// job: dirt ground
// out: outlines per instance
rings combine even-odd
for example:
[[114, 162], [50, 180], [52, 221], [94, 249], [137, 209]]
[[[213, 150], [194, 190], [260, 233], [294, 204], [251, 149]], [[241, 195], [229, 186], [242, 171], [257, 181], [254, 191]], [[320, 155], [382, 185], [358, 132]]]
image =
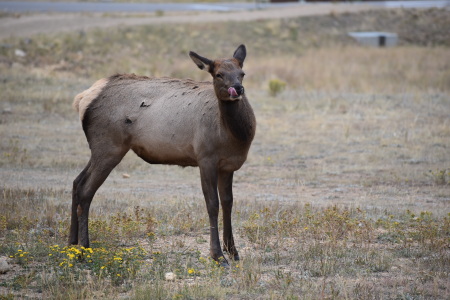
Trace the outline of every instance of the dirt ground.
[[268, 19], [275, 19], [317, 15], [323, 15], [332, 13], [355, 12], [381, 8], [376, 6], [357, 4], [359, 5], [345, 4], [305, 4], [305, 5], [289, 7], [259, 10], [221, 13], [211, 12], [188, 12], [168, 13], [158, 16], [152, 13], [148, 14], [99, 14], [87, 13], [61, 14], [57, 13], [43, 14], [34, 14], [14, 15], [0, 18], [0, 40], [11, 36], [20, 37], [29, 37], [34, 34], [49, 34], [53, 33], [86, 30], [93, 28], [105, 28], [113, 26], [127, 26], [153, 24], [174, 23], [224, 22], [231, 21], [250, 21]]

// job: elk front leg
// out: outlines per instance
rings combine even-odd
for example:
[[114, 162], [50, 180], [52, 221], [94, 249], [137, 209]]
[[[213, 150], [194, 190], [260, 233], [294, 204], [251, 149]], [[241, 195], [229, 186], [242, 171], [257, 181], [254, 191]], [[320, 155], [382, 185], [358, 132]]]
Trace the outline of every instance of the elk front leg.
[[223, 248], [229, 255], [232, 259], [236, 261], [240, 259], [238, 252], [235, 246], [232, 229], [231, 215], [232, 211], [233, 201], [232, 187], [233, 177], [234, 172], [220, 172], [219, 174], [218, 187], [220, 198], [223, 214], [223, 223], [224, 227], [223, 232]]
[[[222, 266], [229, 266], [228, 263], [224, 257], [220, 244], [218, 228], [219, 200], [217, 190], [218, 176], [217, 171], [215, 168], [207, 166], [200, 166], [200, 171], [202, 188], [206, 203], [208, 213], [209, 217], [210, 229], [210, 254], [213, 259], [221, 263]], [[216, 165], [214, 164], [208, 164], [211, 165]]]

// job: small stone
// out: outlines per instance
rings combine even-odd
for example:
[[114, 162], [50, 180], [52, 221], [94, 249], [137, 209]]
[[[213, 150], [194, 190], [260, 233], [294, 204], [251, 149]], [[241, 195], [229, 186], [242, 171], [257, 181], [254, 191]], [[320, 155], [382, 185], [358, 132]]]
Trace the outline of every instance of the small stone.
[[23, 50], [19, 49], [15, 49], [14, 53], [15, 53], [16, 56], [21, 57], [25, 57], [26, 55], [26, 54]]
[[7, 272], [11, 269], [11, 267], [7, 262], [7, 258], [5, 257], [0, 257], [0, 274], [5, 274]]
[[175, 274], [172, 272], [167, 272], [169, 273], [165, 273], [165, 280], [170, 281], [174, 281], [176, 278], [176, 274]]
[[124, 173], [122, 174], [123, 178], [130, 178], [130, 175], [126, 173]]

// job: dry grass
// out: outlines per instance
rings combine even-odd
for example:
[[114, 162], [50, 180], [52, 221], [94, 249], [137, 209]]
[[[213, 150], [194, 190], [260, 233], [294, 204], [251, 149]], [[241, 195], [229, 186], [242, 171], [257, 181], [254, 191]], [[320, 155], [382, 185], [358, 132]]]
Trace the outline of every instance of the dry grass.
[[[302, 20], [260, 22], [262, 33], [254, 32], [247, 39], [246, 87], [258, 121], [257, 135], [247, 162], [235, 176], [235, 196], [234, 227], [242, 261], [233, 263], [229, 270], [222, 270], [208, 259], [208, 233], [207, 216], [200, 188], [197, 169], [147, 165], [130, 153], [98, 191], [91, 209], [91, 231], [95, 256], [76, 256], [77, 248], [54, 252], [54, 244], [64, 247], [68, 232], [71, 183], [87, 162], [89, 151], [76, 114], [71, 108], [72, 97], [96, 79], [118, 71], [205, 79], [184, 53], [192, 48], [207, 56], [226, 55], [240, 42], [227, 34], [237, 28], [235, 23], [221, 28], [212, 23], [208, 31], [198, 25], [129, 28], [110, 32], [94, 31], [81, 36], [74, 34], [51, 37], [35, 37], [31, 43], [21, 40], [8, 40], [13, 46], [25, 49], [28, 57], [18, 58], [2, 47], [0, 105], [0, 254], [8, 257], [14, 269], [0, 276], [0, 297], [7, 299], [17, 297], [66, 299], [91, 298], [180, 299], [202, 298], [233, 299], [446, 299], [450, 296], [449, 277], [450, 126], [449, 48], [410, 45], [389, 49], [361, 48], [348, 41], [331, 43], [328, 39], [336, 29], [327, 25], [332, 15], [317, 19], [318, 34], [306, 36], [317, 41], [316, 46], [293, 49], [294, 41], [272, 40], [286, 33], [285, 26]], [[269, 82], [272, 78], [286, 82], [286, 89], [274, 97], [269, 95]], [[131, 247], [142, 247], [146, 253], [124, 254]], [[214, 34], [224, 37], [230, 44], [215, 44]], [[175, 272], [176, 281], [165, 281], [165, 272]], [[271, 51], [276, 41], [280, 47]], [[132, 177], [122, 178], [125, 171]]]
[[256, 76], [250, 80], [254, 83], [262, 83], [262, 89], [269, 79], [276, 78], [286, 81], [291, 89], [298, 89], [310, 91], [375, 94], [407, 94], [443, 92], [449, 92], [450, 72], [450, 55], [447, 48], [430, 48], [427, 53], [420, 47], [400, 47], [392, 49], [369, 49], [361, 47], [345, 47], [324, 48], [307, 50], [300, 56], [283, 56], [266, 57], [262, 60], [253, 61], [247, 66]]

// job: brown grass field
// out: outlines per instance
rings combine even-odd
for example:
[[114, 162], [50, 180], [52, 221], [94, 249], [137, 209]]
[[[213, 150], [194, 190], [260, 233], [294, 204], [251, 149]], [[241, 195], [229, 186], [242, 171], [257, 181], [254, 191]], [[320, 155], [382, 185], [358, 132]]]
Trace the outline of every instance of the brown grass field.
[[[262, 21], [125, 27], [1, 40], [0, 53], [0, 255], [12, 268], [0, 275], [0, 299], [424, 299], [450, 299], [450, 90], [449, 11], [432, 9], [379, 11]], [[208, 57], [229, 56], [239, 43], [245, 43], [248, 50], [245, 87], [258, 121], [257, 133], [246, 163], [234, 176], [235, 205], [233, 217], [237, 246], [242, 258], [228, 269], [219, 268], [209, 258], [207, 214], [201, 190], [198, 169], [148, 165], [130, 152], [98, 191], [91, 207], [90, 225], [93, 248], [67, 247], [72, 182], [89, 159], [89, 150], [77, 115], [71, 107], [73, 97], [97, 79], [118, 72], [157, 76], [170, 76], [202, 80], [209, 78], [197, 69], [186, 54], [190, 49]], [[353, 30], [381, 30], [399, 32], [399, 46], [394, 48], [366, 48], [358, 45], [344, 34]], [[15, 49], [22, 49], [27, 56], [15, 56]], [[166, 280], [166, 273], [175, 273], [175, 280]]]

